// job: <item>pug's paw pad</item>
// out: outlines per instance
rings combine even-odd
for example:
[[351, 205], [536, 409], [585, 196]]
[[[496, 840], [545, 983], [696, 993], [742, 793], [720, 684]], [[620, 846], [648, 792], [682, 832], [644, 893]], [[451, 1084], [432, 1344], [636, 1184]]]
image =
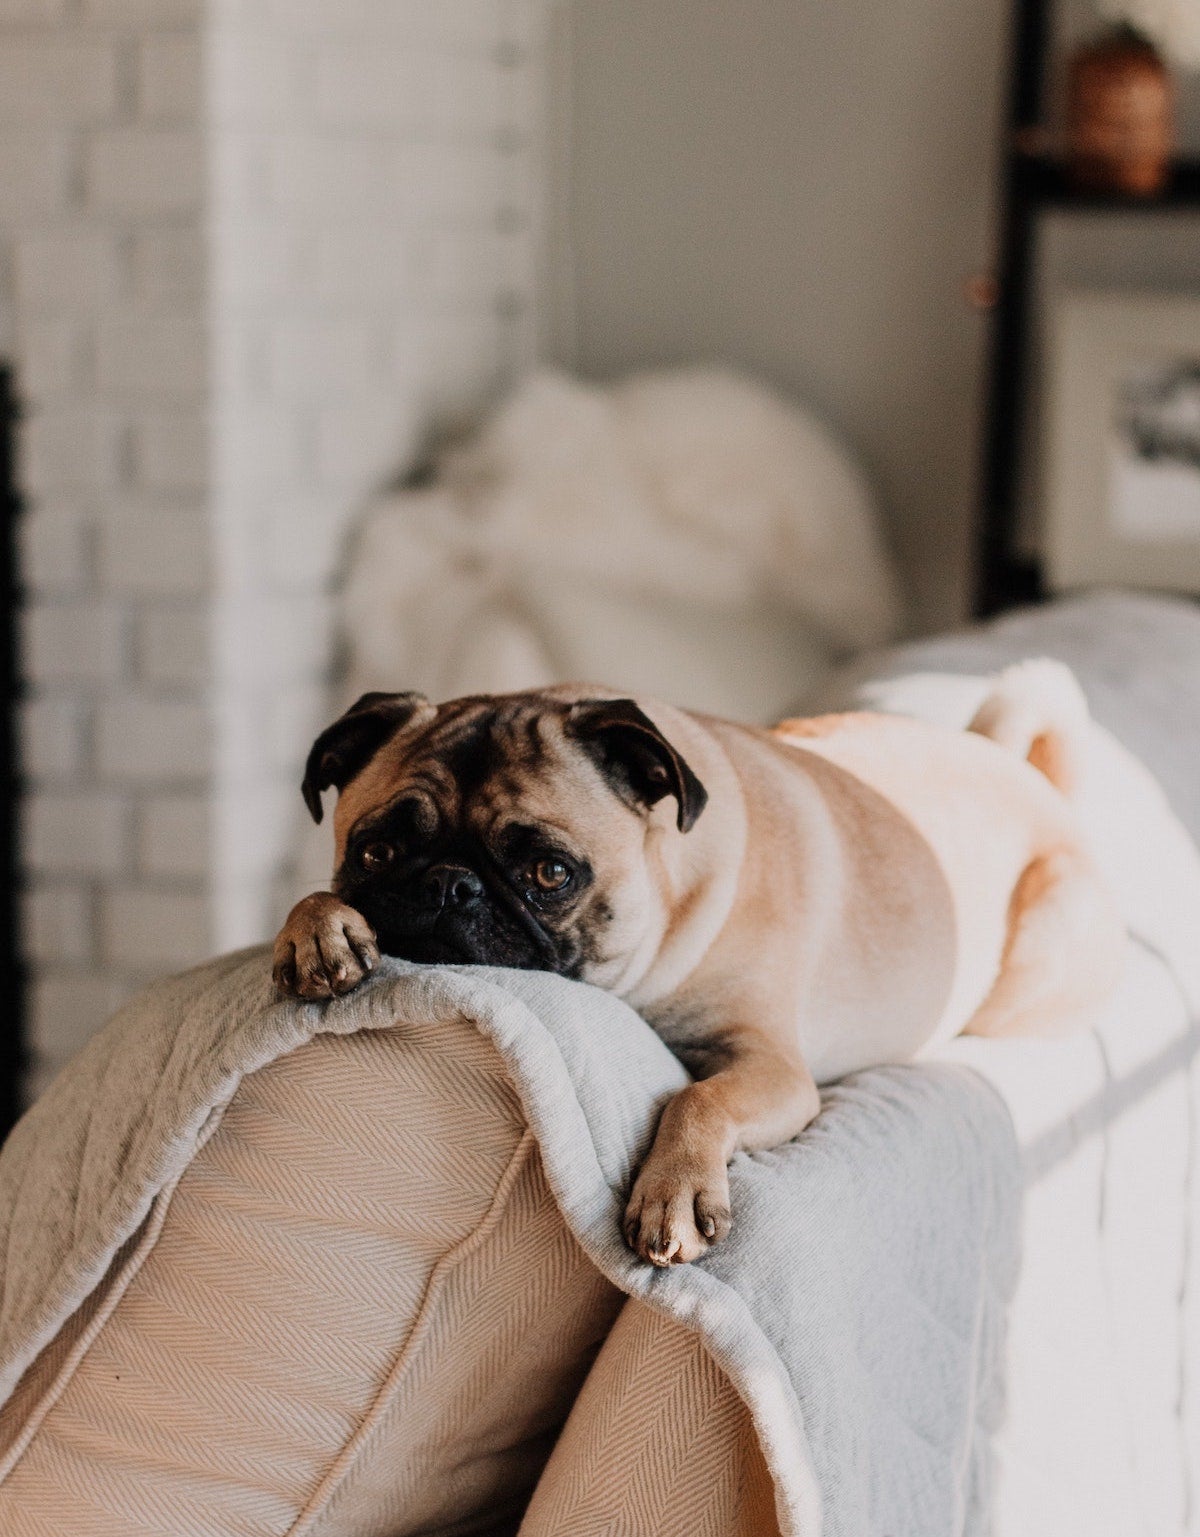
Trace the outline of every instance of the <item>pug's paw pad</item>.
[[727, 1171], [657, 1171], [649, 1161], [636, 1180], [625, 1214], [624, 1229], [625, 1242], [643, 1259], [659, 1268], [693, 1262], [728, 1234], [731, 1225]]
[[281, 993], [311, 1001], [325, 999], [352, 991], [379, 962], [380, 956], [373, 930], [359, 912], [326, 893], [314, 893], [294, 906], [276, 940], [273, 957], [273, 981]]

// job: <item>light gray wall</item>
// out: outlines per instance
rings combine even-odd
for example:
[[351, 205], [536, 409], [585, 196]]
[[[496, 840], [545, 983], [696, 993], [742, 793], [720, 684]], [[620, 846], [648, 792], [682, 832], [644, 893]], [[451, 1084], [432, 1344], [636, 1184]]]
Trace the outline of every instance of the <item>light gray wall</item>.
[[638, 365], [725, 358], [746, 365], [810, 404], [859, 451], [877, 484], [922, 622], [942, 621], [962, 608], [976, 464], [984, 324], [963, 302], [963, 281], [991, 262], [991, 223], [1008, 5], [1001, 0], [577, 0], [566, 10], [558, 109], [572, 136], [561, 174], [552, 352], [587, 375], [604, 377]]

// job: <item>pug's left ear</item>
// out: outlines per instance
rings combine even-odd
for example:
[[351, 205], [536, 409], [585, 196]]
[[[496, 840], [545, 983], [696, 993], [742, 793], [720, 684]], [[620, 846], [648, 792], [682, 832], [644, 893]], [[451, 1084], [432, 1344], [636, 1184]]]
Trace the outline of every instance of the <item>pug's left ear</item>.
[[707, 804], [707, 791], [682, 756], [632, 699], [582, 701], [570, 708], [567, 721], [567, 734], [578, 741], [595, 761], [620, 797], [650, 807], [669, 794], [677, 798], [677, 826], [684, 834], [692, 828]]
[[412, 723], [419, 716], [432, 717], [435, 709], [425, 696], [417, 692], [395, 693], [372, 692], [363, 695], [353, 706], [319, 735], [308, 755], [302, 789], [304, 800], [315, 822], [321, 823], [323, 815], [321, 792], [332, 786], [340, 791], [366, 764], [383, 744], [401, 728]]

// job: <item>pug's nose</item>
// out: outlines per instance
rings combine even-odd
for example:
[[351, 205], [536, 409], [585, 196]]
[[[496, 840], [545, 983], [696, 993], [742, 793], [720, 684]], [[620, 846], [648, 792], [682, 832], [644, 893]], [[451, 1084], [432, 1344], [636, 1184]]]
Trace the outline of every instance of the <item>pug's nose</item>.
[[448, 907], [461, 909], [472, 906], [481, 899], [484, 889], [482, 880], [475, 872], [465, 867], [445, 864], [429, 868], [421, 885], [421, 893], [425, 907], [439, 911]]

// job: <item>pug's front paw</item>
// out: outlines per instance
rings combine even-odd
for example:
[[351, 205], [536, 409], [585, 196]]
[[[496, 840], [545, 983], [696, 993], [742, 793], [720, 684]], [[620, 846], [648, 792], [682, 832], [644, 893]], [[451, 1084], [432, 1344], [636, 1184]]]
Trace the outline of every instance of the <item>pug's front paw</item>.
[[381, 960], [374, 931], [360, 913], [326, 892], [316, 892], [301, 900], [291, 911], [275, 942], [273, 958], [273, 980], [280, 992], [308, 1000], [316, 1000], [344, 994], [354, 989]]
[[701, 1166], [685, 1158], [659, 1154], [656, 1145], [636, 1179], [625, 1213], [624, 1228], [625, 1241], [641, 1258], [658, 1267], [693, 1262], [728, 1235], [731, 1225], [728, 1173], [725, 1165]]

